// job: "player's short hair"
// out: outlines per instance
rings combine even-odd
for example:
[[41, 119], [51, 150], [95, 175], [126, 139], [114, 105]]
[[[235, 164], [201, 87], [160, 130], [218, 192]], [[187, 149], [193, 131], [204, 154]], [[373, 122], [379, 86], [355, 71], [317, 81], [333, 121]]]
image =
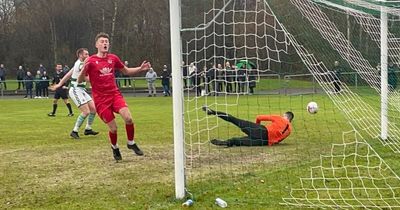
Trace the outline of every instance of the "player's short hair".
[[292, 121], [294, 117], [294, 113], [290, 111], [287, 111], [285, 114], [290, 122]]
[[97, 42], [99, 38], [105, 38], [110, 39], [108, 34], [104, 32], [101, 32], [97, 34], [95, 38], [95, 42]]
[[76, 56], [79, 57], [79, 55], [83, 53], [84, 51], [88, 51], [88, 49], [86, 48], [79, 48], [76, 52]]

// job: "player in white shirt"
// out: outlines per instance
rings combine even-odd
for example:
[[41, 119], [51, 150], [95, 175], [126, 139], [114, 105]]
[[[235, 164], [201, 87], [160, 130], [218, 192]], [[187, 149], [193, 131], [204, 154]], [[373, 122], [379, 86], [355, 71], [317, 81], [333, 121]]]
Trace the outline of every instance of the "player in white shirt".
[[69, 93], [70, 97], [74, 102], [79, 109], [80, 109], [81, 113], [78, 117], [75, 124], [70, 136], [75, 139], [80, 139], [78, 132], [85, 119], [88, 118], [85, 130], [83, 135], [97, 135], [99, 132], [93, 131], [91, 127], [95, 117], [96, 113], [96, 109], [93, 101], [90, 95], [86, 91], [86, 82], [78, 83], [77, 79], [83, 66], [85, 60], [89, 55], [87, 48], [81, 48], [77, 50], [76, 54], [78, 58], [73, 67], [62, 79], [57, 85], [51, 87], [52, 90], [54, 90], [61, 86], [65, 83], [71, 78]]

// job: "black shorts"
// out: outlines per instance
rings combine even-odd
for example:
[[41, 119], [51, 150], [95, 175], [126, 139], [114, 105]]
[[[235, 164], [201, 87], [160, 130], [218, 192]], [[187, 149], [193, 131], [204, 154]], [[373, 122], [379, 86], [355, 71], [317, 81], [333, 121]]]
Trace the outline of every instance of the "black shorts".
[[68, 95], [67, 91], [69, 90], [60, 88], [56, 90], [55, 93], [54, 98], [56, 99], [60, 99], [60, 98], [64, 99], [68, 99]]

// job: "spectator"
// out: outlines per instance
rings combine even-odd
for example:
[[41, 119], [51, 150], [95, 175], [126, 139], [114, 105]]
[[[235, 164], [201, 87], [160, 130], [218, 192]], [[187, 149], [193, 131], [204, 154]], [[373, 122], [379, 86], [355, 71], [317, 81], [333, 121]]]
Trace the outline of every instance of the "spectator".
[[42, 76], [40, 70], [38, 70], [36, 74], [34, 79], [35, 85], [35, 91], [36, 93], [34, 98], [41, 98], [41, 89], [42, 89], [40, 85], [41, 77]]
[[120, 88], [121, 86], [121, 79], [123, 76], [121, 72], [119, 71], [115, 71], [114, 74], [117, 87]]
[[381, 66], [380, 68], [380, 63], [378, 63], [376, 67], [376, 71], [378, 75], [379, 74], [380, 76]]
[[189, 65], [189, 70], [188, 70], [190, 81], [189, 87], [193, 87], [194, 83], [195, 83], [195, 79], [194, 75], [197, 71], [197, 69], [193, 62]]
[[4, 90], [7, 90], [7, 86], [5, 81], [6, 79], [6, 71], [7, 71], [5, 67], [4, 68], [4, 64], [0, 64], [0, 83], [4, 84], [3, 85]]
[[44, 64], [39, 64], [39, 68], [38, 69], [40, 72], [40, 74], [44, 74], [42, 73], [47, 70], [46, 69], [43, 65]]
[[187, 88], [187, 81], [188, 71], [188, 67], [186, 66], [184, 60], [182, 63], [182, 70], [183, 80], [184, 88]]
[[[124, 86], [122, 87], [127, 87], [128, 84], [128, 87], [132, 87], [131, 84], [131, 80], [130, 76], [124, 75], [122, 76], [125, 78], [124, 81]], [[124, 64], [127, 68], [129, 63], [128, 62], [128, 61], [125, 61]]]
[[342, 69], [340, 66], [339, 61], [335, 61], [334, 63], [334, 67], [332, 72], [333, 76], [332, 74], [333, 80], [333, 84], [335, 88], [335, 92], [337, 93], [341, 91], [341, 83], [340, 81]]
[[396, 69], [393, 63], [394, 62], [389, 62], [388, 71], [388, 82], [389, 90], [391, 90], [391, 91], [396, 89], [397, 87], [397, 82]]
[[202, 75], [201, 75], [203, 79], [204, 83], [204, 94], [208, 95], [210, 92], [210, 86], [209, 88], [210, 84], [209, 75], [209, 69], [208, 71], [206, 64], [203, 68]]
[[245, 92], [246, 78], [246, 68], [247, 68], [245, 64], [243, 64], [242, 68], [240, 68], [237, 72], [238, 89], [237, 92], [239, 93], [243, 93]]
[[156, 97], [156, 91], [155, 82], [157, 78], [157, 74], [156, 73], [153, 69], [154, 68], [150, 68], [148, 72], [147, 72], [145, 77], [147, 81], [148, 87], [148, 93], [149, 93], [148, 97], [152, 97], [152, 96]]
[[16, 74], [17, 76], [18, 87], [17, 90], [20, 90], [21, 89], [21, 85], [22, 85], [22, 89], [24, 89], [25, 84], [24, 80], [27, 74], [26, 75], [25, 71], [22, 66], [19, 66]]
[[[214, 95], [218, 94], [217, 93], [216, 88], [216, 66], [214, 63], [211, 68], [210, 68], [206, 74], [207, 74], [207, 79], [209, 83], [209, 87], [210, 87], [212, 88], [208, 88], [208, 92], [214, 91]], [[212, 89], [212, 90], [209, 89], [213, 88]]]
[[49, 80], [50, 78], [48, 76], [46, 71], [44, 71], [41, 78], [40, 85], [42, 89], [42, 96], [46, 98], [48, 98], [49, 93], [48, 95]]
[[226, 82], [226, 91], [229, 93], [233, 92], [232, 84], [234, 79], [234, 73], [229, 62], [226, 62], [225, 66]]
[[164, 65], [163, 68], [163, 70], [160, 77], [162, 80], [163, 92], [164, 96], [170, 96], [171, 94], [169, 88], [170, 90], [170, 73], [169, 73], [166, 65]]
[[204, 90], [206, 95], [208, 95], [209, 94], [211, 90], [210, 91], [211, 79], [211, 74], [210, 76], [211, 67], [209, 70], [206, 65], [205, 65], [203, 69], [204, 83]]
[[256, 74], [257, 74], [255, 69], [249, 69], [248, 72], [249, 89], [249, 93], [250, 95], [254, 94], [254, 89], [256, 86]]
[[23, 80], [25, 83], [26, 90], [26, 94], [24, 98], [27, 99], [29, 95], [30, 98], [32, 98], [32, 96], [33, 82], [34, 78], [33, 76], [29, 70]]
[[[396, 89], [397, 87], [397, 81], [398, 81], [396, 73], [396, 69], [393, 63], [394, 62], [389, 62], [387, 71], [388, 73], [388, 89], [391, 91]], [[376, 67], [376, 71], [378, 75], [381, 75], [381, 65], [379, 62]]]
[[217, 91], [219, 92], [223, 92], [224, 90], [224, 84], [226, 80], [225, 74], [225, 70], [223, 69], [221, 64], [218, 64], [217, 67], [217, 72], [216, 70], [217, 76]]
[[196, 92], [196, 96], [201, 96], [201, 89], [202, 91], [201, 86], [202, 86], [201, 82], [201, 79], [203, 74], [204, 73], [200, 71], [200, 70], [196, 68], [196, 71], [194, 75], [193, 74], [194, 80], [194, 85]]
[[232, 65], [231, 67], [232, 69], [232, 81], [234, 85], [233, 88], [233, 92], [236, 93], [237, 93], [239, 83], [238, 85], [238, 70], [236, 65]]

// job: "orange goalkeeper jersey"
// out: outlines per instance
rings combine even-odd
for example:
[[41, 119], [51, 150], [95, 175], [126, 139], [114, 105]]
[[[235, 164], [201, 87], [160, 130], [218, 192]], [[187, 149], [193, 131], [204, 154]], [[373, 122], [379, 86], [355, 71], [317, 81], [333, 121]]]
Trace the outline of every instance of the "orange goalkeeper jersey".
[[256, 118], [256, 123], [259, 124], [263, 121], [270, 121], [272, 122], [265, 125], [265, 126], [268, 132], [268, 145], [270, 146], [272, 145], [280, 142], [290, 135], [292, 128], [291, 123], [285, 118], [281, 116], [277, 115], [258, 115]]

